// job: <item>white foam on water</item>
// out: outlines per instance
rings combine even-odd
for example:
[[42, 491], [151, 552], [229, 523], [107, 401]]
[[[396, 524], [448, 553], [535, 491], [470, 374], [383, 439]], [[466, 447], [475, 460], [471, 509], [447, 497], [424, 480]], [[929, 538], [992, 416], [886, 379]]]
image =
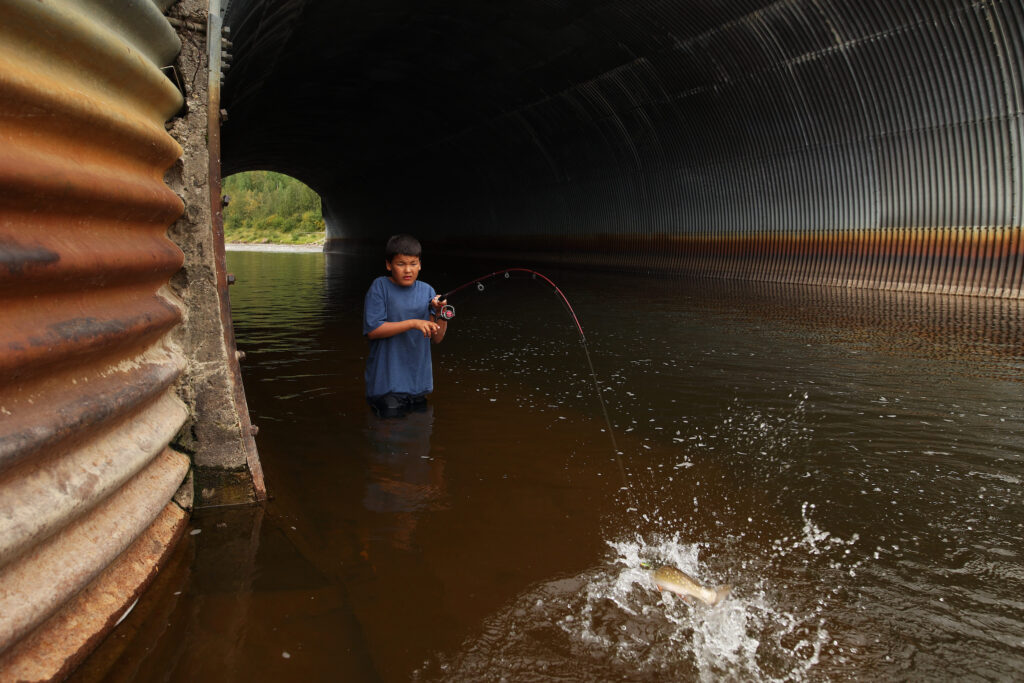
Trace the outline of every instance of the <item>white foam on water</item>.
[[[807, 620], [773, 604], [759, 582], [736, 586], [727, 598], [714, 607], [695, 601], [689, 602], [668, 592], [658, 592], [646, 567], [675, 566], [711, 588], [724, 583], [728, 577], [712, 576], [700, 561], [701, 545], [683, 542], [679, 534], [607, 542], [616, 555], [607, 571], [586, 585], [584, 606], [579, 616], [561, 625], [570, 634], [614, 652], [617, 657], [638, 663], [642, 671], [651, 672], [667, 668], [673, 671], [691, 669], [699, 680], [801, 680], [818, 661], [822, 645], [828, 640], [828, 633], [815, 621], [808, 631]], [[650, 638], [652, 629], [608, 628], [600, 619], [609, 600], [622, 614], [649, 621], [657, 637]], [[804, 632], [806, 637], [783, 646], [790, 637]], [[816, 543], [823, 540], [820, 530], [809, 537]]]
[[[684, 541], [679, 534], [643, 536], [608, 541], [610, 552], [604, 563], [569, 577], [560, 577], [534, 585], [485, 621], [477, 635], [467, 640], [457, 652], [426, 663], [413, 677], [420, 680], [606, 680], [801, 681], [810, 678], [824, 646], [831, 640], [818, 610], [778, 603], [780, 593], [755, 576], [716, 576], [700, 558], [706, 547]], [[733, 580], [733, 592], [716, 606], [687, 602], [674, 594], [658, 591], [644, 565], [673, 565], [710, 587]], [[820, 533], [812, 533], [813, 543], [821, 544]], [[808, 551], [807, 541], [799, 538], [795, 542]]]
[[970, 476], [994, 480], [1009, 484], [1016, 485], [1021, 484], [1021, 479], [1012, 475], [998, 472], [980, 472], [971, 470], [967, 475]]

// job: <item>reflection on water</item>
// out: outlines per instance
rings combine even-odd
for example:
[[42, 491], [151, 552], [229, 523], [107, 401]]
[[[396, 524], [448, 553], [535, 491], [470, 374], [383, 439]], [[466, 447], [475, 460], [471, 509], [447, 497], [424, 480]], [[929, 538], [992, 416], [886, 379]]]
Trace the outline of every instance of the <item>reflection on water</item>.
[[[532, 281], [502, 281], [456, 299], [457, 319], [435, 354], [435, 391], [428, 410], [396, 421], [373, 418], [362, 396], [366, 344], [359, 335], [363, 293], [380, 269], [376, 255], [231, 253], [228, 262], [239, 278], [231, 296], [253, 422], [261, 426], [258, 442], [272, 499], [264, 511], [201, 511], [171, 568], [79, 675], [82, 680], [254, 680], [565, 680], [822, 680], [848, 678], [1024, 678], [1024, 502], [1021, 302], [882, 292], [548, 271], [570, 299], [584, 328], [625, 467], [620, 473], [576, 331], [551, 289]], [[674, 564], [707, 584], [732, 583], [733, 594], [713, 609], [656, 592], [640, 560]], [[446, 263], [426, 256], [422, 278], [443, 291], [508, 264]]]
[[[367, 412], [370, 462], [362, 506], [368, 512], [391, 516], [394, 521], [394, 528], [382, 538], [397, 550], [413, 551], [413, 536], [420, 513], [443, 509], [445, 489], [443, 460], [431, 454], [430, 437], [433, 421], [433, 406], [427, 405], [424, 411], [413, 412], [402, 418], [381, 419]], [[371, 539], [364, 538], [362, 555], [366, 560], [370, 558]]]

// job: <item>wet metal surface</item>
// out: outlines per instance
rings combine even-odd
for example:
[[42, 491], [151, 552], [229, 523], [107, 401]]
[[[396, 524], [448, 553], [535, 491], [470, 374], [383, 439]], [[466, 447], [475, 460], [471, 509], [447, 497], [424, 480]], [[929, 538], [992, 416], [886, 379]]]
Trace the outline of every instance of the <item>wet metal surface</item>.
[[[0, 629], [0, 642], [7, 644], [15, 643], [52, 615], [67, 601], [84, 589], [111, 564], [138, 538], [142, 536], [166, 506], [185, 478], [190, 465], [188, 457], [166, 448], [123, 487], [68, 525], [39, 542], [31, 550], [5, 564], [0, 593], [0, 610], [4, 616]], [[45, 583], [47, 591], [41, 596], [40, 583]]]
[[[36, 680], [61, 679], [74, 671], [88, 652], [100, 642], [103, 636], [133, 610], [143, 589], [154, 579], [184, 531], [188, 514], [175, 503], [169, 503], [149, 526], [143, 530], [130, 546], [113, 561], [86, 588], [70, 598], [42, 627], [36, 629], [0, 657], [0, 667], [6, 680]], [[62, 660], [54, 661], [59, 654], [72, 654]], [[97, 609], [96, 605], [103, 605], [108, 609]]]
[[[435, 356], [436, 389], [429, 411], [400, 420], [374, 419], [362, 399], [365, 342], [359, 336], [363, 293], [380, 268], [378, 253], [366, 256], [230, 253], [228, 264], [239, 280], [231, 292], [239, 345], [248, 355], [245, 379], [272, 500], [263, 508], [201, 512], [171, 563], [171, 570], [79, 673], [77, 680], [656, 680], [1015, 679], [1023, 676], [1024, 482], [1021, 304], [1006, 300], [780, 285], [751, 285], [545, 270], [570, 299], [584, 328], [624, 460], [626, 477], [619, 474], [573, 324], [550, 289], [529, 280], [502, 281], [454, 302], [459, 315]], [[657, 593], [639, 561], [676, 565], [705, 584], [732, 583], [733, 594], [713, 610]], [[421, 278], [444, 291], [498, 268], [524, 263], [447, 262], [428, 256]]]

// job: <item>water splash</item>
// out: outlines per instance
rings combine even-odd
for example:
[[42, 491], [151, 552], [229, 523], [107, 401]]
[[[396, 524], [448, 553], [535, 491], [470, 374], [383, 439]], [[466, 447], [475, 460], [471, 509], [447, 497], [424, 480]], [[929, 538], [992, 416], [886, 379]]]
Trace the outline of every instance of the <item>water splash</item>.
[[[687, 543], [678, 533], [670, 536], [657, 534], [607, 544], [614, 550], [613, 569], [588, 585], [580, 620], [563, 624], [563, 628], [585, 640], [599, 644], [638, 665], [642, 671], [653, 673], [667, 668], [681, 673], [688, 668], [699, 680], [801, 680], [814, 666], [829, 635], [815, 615], [797, 615], [791, 607], [775, 604], [776, 591], [769, 591], [760, 577], [715, 575], [700, 559], [704, 544]], [[657, 593], [645, 566], [671, 565], [677, 567], [707, 586], [715, 586], [732, 580], [737, 588], [725, 601], [714, 607], [685, 601], [669, 593]], [[639, 620], [647, 620], [655, 637], [637, 639], [630, 628], [610, 632], [602, 626], [608, 603]]]
[[[780, 594], [760, 578], [747, 575], [717, 576], [699, 559], [704, 546], [686, 542], [677, 534], [608, 541], [610, 552], [604, 564], [576, 574], [536, 584], [484, 622], [479, 634], [467, 640], [458, 653], [427, 662], [414, 676], [419, 680], [443, 679], [456, 681], [519, 679], [542, 680], [607, 680], [798, 681], [808, 679], [830, 637], [818, 611], [780, 603]], [[672, 594], [658, 592], [643, 564], [672, 564], [710, 586], [731, 578], [737, 587], [730, 597], [715, 607], [686, 602]]]

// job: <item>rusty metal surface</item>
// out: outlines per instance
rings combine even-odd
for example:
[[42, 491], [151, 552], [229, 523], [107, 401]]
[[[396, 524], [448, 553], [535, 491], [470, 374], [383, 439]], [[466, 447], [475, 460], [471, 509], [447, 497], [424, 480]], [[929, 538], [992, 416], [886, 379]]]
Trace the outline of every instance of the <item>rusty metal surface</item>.
[[3, 328], [0, 332], [0, 345], [5, 352], [0, 359], [0, 381], [7, 383], [27, 380], [46, 370], [57, 370], [111, 356], [130, 357], [131, 350], [137, 352], [156, 342], [180, 321], [180, 311], [168, 300], [150, 291], [126, 287], [113, 289], [100, 289], [69, 293], [42, 301], [31, 299], [27, 301], [8, 300]]
[[4, 567], [0, 580], [0, 653], [51, 616], [99, 575], [148, 528], [179, 487], [190, 465], [188, 457], [165, 448], [146, 468], [94, 509]]
[[95, 642], [133, 608], [134, 603], [167, 561], [171, 549], [183, 534], [187, 523], [187, 514], [174, 504], [168, 504], [143, 534], [91, 583], [39, 628], [8, 651], [0, 655], [0, 680], [50, 680], [62, 678], [76, 667]]
[[172, 349], [157, 347], [120, 367], [100, 366], [96, 368], [79, 367], [38, 377], [35, 381], [13, 382], [0, 386], [0, 464], [0, 474], [19, 463], [27, 463], [47, 453], [70, 447], [112, 423], [132, 417], [138, 407], [147, 405], [170, 387], [184, 368], [184, 359]]
[[170, 392], [166, 392], [148, 406], [144, 405], [135, 413], [104, 431], [101, 437], [63, 454], [58, 450], [35, 462], [31, 468], [15, 468], [0, 480], [0, 487], [9, 513], [0, 517], [0, 565], [7, 565], [26, 550], [54, 533], [111, 495], [149, 463], [165, 448], [187, 416], [186, 407]]
[[[103, 632], [115, 607], [140, 590], [146, 579], [142, 554], [159, 555], [176, 533], [156, 533], [153, 521], [170, 503], [180, 521], [185, 514], [170, 501], [190, 468], [189, 458], [167, 448], [189, 412], [173, 390], [187, 363], [174, 336], [184, 314], [166, 284], [183, 263], [182, 251], [166, 238], [166, 229], [183, 211], [183, 202], [164, 184], [164, 174], [183, 153], [163, 125], [182, 105], [181, 94], [160, 70], [174, 59], [181, 43], [157, 6], [146, 0], [126, 4], [112, 0], [0, 0], [0, 309], [4, 310], [0, 333], [0, 648], [5, 676], [49, 648], [68, 661]], [[91, 593], [101, 575], [109, 585]]]
[[222, 9], [221, 0], [210, 0], [207, 39], [209, 67], [208, 74], [208, 133], [210, 198], [217, 285], [221, 321], [228, 366], [232, 379], [233, 397], [241, 426], [242, 440], [246, 453], [246, 461], [257, 501], [267, 500], [267, 492], [254, 438], [254, 430], [250, 420], [241, 372], [237, 354], [231, 312], [224, 239], [221, 186], [221, 122], [220, 107], [222, 56], [221, 42], [222, 32]]

